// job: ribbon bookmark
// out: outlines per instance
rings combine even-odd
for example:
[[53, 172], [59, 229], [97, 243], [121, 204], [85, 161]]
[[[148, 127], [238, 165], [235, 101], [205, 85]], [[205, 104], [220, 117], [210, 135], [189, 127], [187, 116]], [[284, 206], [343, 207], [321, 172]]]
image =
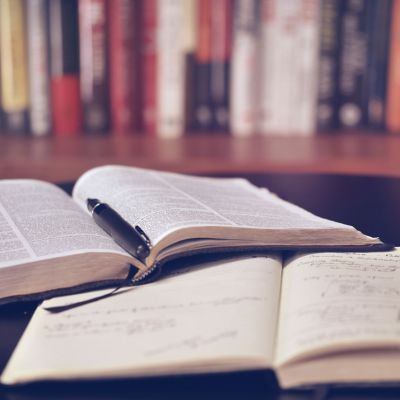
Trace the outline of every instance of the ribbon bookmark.
[[84, 300], [63, 305], [59, 306], [55, 306], [45, 307], [43, 309], [49, 312], [54, 313], [58, 313], [70, 310], [77, 307], [92, 303], [96, 301], [104, 299], [112, 296], [123, 293], [118, 291], [121, 289], [127, 287], [133, 286], [137, 283], [134, 281], [134, 277], [138, 270], [137, 268], [130, 264], [130, 266], [127, 277], [122, 281], [120, 285], [110, 291], [110, 292]]

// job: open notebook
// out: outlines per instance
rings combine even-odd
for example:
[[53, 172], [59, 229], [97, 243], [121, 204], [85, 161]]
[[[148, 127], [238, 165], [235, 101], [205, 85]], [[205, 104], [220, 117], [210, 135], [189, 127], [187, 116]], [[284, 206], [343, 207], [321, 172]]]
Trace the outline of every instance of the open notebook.
[[277, 255], [247, 258], [195, 266], [177, 271], [156, 282], [137, 288], [129, 288], [112, 297], [57, 314], [46, 311], [46, 307], [72, 303], [93, 297], [93, 293], [57, 298], [44, 302], [35, 313], [1, 378], [3, 384], [16, 384], [40, 380], [95, 379], [263, 369], [273, 369], [282, 387], [294, 387], [327, 383], [384, 383], [400, 381], [400, 250], [382, 253], [323, 253], [301, 254], [284, 261]]

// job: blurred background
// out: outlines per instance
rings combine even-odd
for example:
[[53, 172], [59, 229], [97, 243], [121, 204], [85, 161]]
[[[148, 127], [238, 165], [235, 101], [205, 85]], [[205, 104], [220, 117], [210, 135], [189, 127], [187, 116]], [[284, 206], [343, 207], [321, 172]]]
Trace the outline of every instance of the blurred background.
[[322, 172], [400, 175], [400, 145], [397, 135], [400, 131], [400, 0], [50, 0], [0, 0], [0, 177], [36, 177], [54, 181], [74, 179], [87, 168], [106, 163], [120, 163], [185, 172]]

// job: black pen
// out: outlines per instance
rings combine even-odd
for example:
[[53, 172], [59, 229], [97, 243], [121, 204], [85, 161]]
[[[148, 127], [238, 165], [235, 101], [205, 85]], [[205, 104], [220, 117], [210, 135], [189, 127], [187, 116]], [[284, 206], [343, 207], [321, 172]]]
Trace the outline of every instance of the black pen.
[[138, 226], [132, 226], [128, 223], [114, 210], [107, 204], [101, 202], [97, 199], [93, 199], [87, 198], [87, 206], [89, 211], [92, 215], [94, 220], [105, 232], [109, 234], [116, 243], [133, 256], [144, 262], [146, 257], [150, 254], [151, 247], [151, 243], [149, 239], [142, 229]]

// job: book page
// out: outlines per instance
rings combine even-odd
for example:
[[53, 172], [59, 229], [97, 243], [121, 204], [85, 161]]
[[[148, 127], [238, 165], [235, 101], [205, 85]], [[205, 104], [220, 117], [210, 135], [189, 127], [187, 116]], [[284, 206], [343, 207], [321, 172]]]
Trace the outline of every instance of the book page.
[[78, 207], [66, 193], [56, 186], [45, 182], [30, 180], [5, 180], [0, 183], [0, 268], [4, 267], [53, 257], [79, 253], [86, 251], [102, 251], [123, 252], [92, 220], [89, 216]]
[[265, 189], [260, 189], [243, 179], [235, 178], [212, 178], [198, 177], [119, 166], [106, 166], [87, 171], [78, 181], [73, 192], [74, 199], [86, 209], [86, 198], [96, 198], [107, 203], [124, 217], [131, 225], [139, 225], [146, 233], [154, 244], [169, 232], [183, 227], [204, 226], [248, 227], [253, 228], [283, 229], [354, 228], [317, 217], [302, 209], [280, 199]]
[[331, 351], [337, 349], [361, 348], [371, 346], [377, 347], [394, 345], [398, 347], [400, 343], [400, 248], [390, 252], [368, 253], [321, 253], [302, 255], [292, 260], [284, 268], [279, 326], [277, 359], [278, 364], [308, 353]]
[[281, 263], [280, 257], [256, 257], [201, 265], [175, 272], [164, 279], [150, 284], [127, 289], [120, 294], [57, 314], [52, 314], [43, 308], [47, 306], [63, 305], [96, 296], [97, 292], [52, 299], [45, 302], [35, 313], [2, 377], [2, 383], [13, 383], [39, 379], [156, 375], [168, 373], [235, 370], [245, 368], [264, 368], [271, 365], [273, 353], [280, 285]]

